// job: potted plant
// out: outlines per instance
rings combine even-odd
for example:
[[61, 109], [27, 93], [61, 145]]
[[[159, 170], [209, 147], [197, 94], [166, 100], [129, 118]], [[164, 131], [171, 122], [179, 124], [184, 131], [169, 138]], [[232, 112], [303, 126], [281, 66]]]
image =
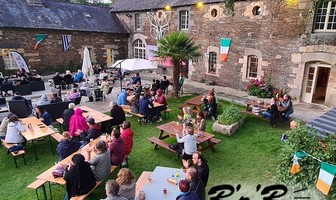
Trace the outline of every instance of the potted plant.
[[245, 116], [240, 110], [237, 106], [231, 105], [223, 109], [223, 113], [222, 114], [218, 116], [218, 120], [215, 122], [214, 123], [212, 129], [215, 132], [219, 132], [226, 135], [232, 135], [245, 121]]

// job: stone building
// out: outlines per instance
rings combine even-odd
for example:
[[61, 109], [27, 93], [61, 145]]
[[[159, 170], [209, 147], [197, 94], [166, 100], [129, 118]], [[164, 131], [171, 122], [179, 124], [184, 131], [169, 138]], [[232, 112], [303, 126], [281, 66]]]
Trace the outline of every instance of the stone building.
[[[228, 10], [222, 0], [204, 0], [202, 4], [195, 0], [180, 0], [174, 1], [164, 0], [158, 1], [126, 0], [117, 0], [113, 6], [111, 12], [116, 13], [130, 31], [129, 46], [129, 57], [146, 57], [146, 46], [156, 45], [159, 38], [172, 31], [182, 31], [193, 37], [197, 44], [201, 45], [203, 60], [197, 63], [191, 63], [188, 67], [188, 74], [190, 79], [198, 81], [211, 80], [222, 86], [245, 90], [247, 84], [250, 79], [270, 80], [275, 87], [284, 89], [289, 88], [292, 98], [309, 103], [317, 103], [335, 107], [336, 103], [332, 99], [336, 99], [336, 0], [320, 1], [315, 5], [313, 0], [243, 0], [234, 2], [234, 11]], [[230, 48], [227, 62], [221, 62], [219, 58], [220, 52], [220, 38], [230, 38], [232, 42]]]
[[[129, 36], [129, 32], [127, 29], [114, 13], [110, 13], [110, 8], [91, 6], [58, 2], [49, 0], [1, 0], [0, 19], [0, 66], [4, 66], [8, 69], [16, 68], [16, 64], [11, 56], [10, 51], [17, 51], [23, 55], [27, 63], [31, 68], [43, 73], [54, 71], [56, 66], [63, 66], [76, 67], [71, 65], [81, 66], [84, 47], [88, 47], [92, 62], [103, 65], [113, 63], [114, 60], [123, 58], [127, 56], [127, 45]], [[67, 35], [71, 36], [71, 42], [68, 50], [64, 51], [62, 43], [62, 35]], [[35, 36], [38, 34], [46, 34], [45, 39], [38, 45], [38, 49], [33, 50], [36, 41]]]

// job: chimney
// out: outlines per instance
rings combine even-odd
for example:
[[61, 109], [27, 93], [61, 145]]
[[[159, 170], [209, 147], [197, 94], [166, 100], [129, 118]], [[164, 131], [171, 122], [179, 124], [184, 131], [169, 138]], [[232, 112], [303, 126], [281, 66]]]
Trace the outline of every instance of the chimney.
[[27, 3], [31, 6], [43, 6], [43, 0], [27, 0]]

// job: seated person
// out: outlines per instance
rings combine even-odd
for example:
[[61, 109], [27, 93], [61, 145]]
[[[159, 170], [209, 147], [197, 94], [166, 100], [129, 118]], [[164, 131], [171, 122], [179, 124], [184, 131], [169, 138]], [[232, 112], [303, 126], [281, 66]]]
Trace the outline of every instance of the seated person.
[[74, 114], [74, 109], [75, 105], [74, 103], [70, 103], [68, 106], [68, 109], [64, 110], [64, 111], [62, 115], [63, 123], [62, 122], [62, 127], [64, 131], [68, 131], [69, 129], [69, 123], [70, 119]]
[[23, 85], [28, 84], [29, 84], [29, 82], [25, 77], [21, 77], [20, 79], [21, 80], [16, 83], [15, 82], [15, 86]]
[[79, 83], [80, 83], [82, 79], [84, 76], [83, 72], [79, 69], [78, 70], [73, 80], [74, 82]]
[[134, 173], [128, 168], [121, 168], [118, 173], [117, 176], [116, 181], [119, 185], [120, 187], [118, 195], [120, 196], [124, 198], [134, 200], [135, 198], [136, 180]]
[[16, 75], [17, 78], [26, 77], [27, 79], [27, 74], [24, 68], [20, 68], [18, 72], [17, 71]]
[[210, 89], [209, 91], [209, 95], [206, 99], [204, 96], [203, 101], [205, 105], [204, 110], [209, 113], [212, 119], [212, 120], [216, 120], [217, 118], [217, 100], [215, 96], [214, 89]]
[[270, 102], [270, 106], [266, 111], [262, 112], [263, 117], [270, 119], [270, 123], [272, 127], [274, 127], [277, 119], [279, 115], [278, 107], [276, 102], [276, 98], [272, 97]]
[[128, 88], [124, 89], [123, 89], [119, 95], [117, 99], [117, 104], [120, 106], [125, 105], [129, 105], [129, 102], [127, 100], [127, 95], [128, 97], [131, 93], [131, 90]]
[[126, 119], [125, 114], [122, 108], [123, 107], [121, 107], [114, 101], [113, 100], [110, 104], [111, 109], [110, 111], [110, 115], [112, 118], [110, 121], [110, 126], [118, 126], [122, 124]]
[[13, 97], [12, 98], [12, 102], [14, 99], [14, 101], [16, 100], [21, 101], [19, 100], [24, 100], [28, 109], [31, 109], [31, 105], [29, 103], [26, 98], [22, 97], [19, 92], [15, 92]]
[[95, 64], [93, 67], [93, 71], [95, 75], [96, 75], [100, 74], [101, 66], [99, 64]]
[[37, 102], [36, 105], [39, 106], [46, 105], [50, 104], [50, 101], [46, 94], [43, 94]]
[[197, 194], [193, 191], [190, 190], [190, 182], [186, 180], [181, 180], [180, 182], [179, 180], [178, 186], [179, 184], [179, 188], [181, 192], [177, 197], [176, 200], [187, 200], [185, 199], [194, 200], [198, 200], [198, 198]]
[[149, 94], [147, 93], [140, 99], [139, 104], [139, 113], [146, 116], [146, 122], [150, 122], [155, 114], [155, 110], [153, 109], [154, 107], [153, 103], [149, 98]]
[[65, 169], [64, 179], [66, 182], [66, 195], [64, 199], [66, 200], [70, 200], [71, 198], [72, 197], [85, 194], [89, 192], [94, 188], [96, 184], [96, 180], [89, 163], [85, 161], [85, 157], [81, 154], [76, 154], [72, 157], [71, 161], [71, 165], [62, 165]]
[[182, 160], [182, 162], [185, 168], [187, 169], [191, 166], [195, 167], [196, 168], [198, 177], [201, 179], [205, 187], [206, 187], [207, 183], [208, 183], [209, 173], [209, 167], [207, 163], [208, 161], [203, 157], [201, 152], [195, 151], [197, 152], [193, 153], [192, 159], [192, 163], [188, 162], [189, 161]]
[[197, 119], [195, 120], [196, 119], [191, 119], [191, 123], [195, 126], [194, 127], [198, 129], [198, 131], [203, 131], [203, 133], [206, 129], [206, 122], [205, 117], [203, 112], [198, 112], [196, 116]]
[[131, 112], [135, 114], [138, 114], [139, 112], [139, 108], [140, 94], [138, 93], [136, 93], [133, 97], [130, 102], [131, 108]]
[[26, 142], [25, 138], [21, 135], [21, 132], [26, 131], [26, 129], [25, 127], [16, 115], [14, 115], [9, 118], [9, 119], [7, 127], [7, 132], [5, 138], [5, 142], [9, 144], [22, 144], [24, 147], [26, 143]]
[[59, 156], [59, 161], [60, 161], [64, 159], [70, 155], [75, 152], [80, 148], [80, 144], [78, 141], [71, 138], [69, 133], [68, 131], [64, 131], [62, 134], [63, 138], [58, 144], [56, 149], [57, 153]]
[[86, 121], [89, 128], [85, 131], [82, 131], [78, 130], [76, 135], [80, 135], [80, 137], [82, 141], [82, 146], [83, 146], [89, 143], [91, 139], [95, 139], [99, 137], [101, 134], [101, 128], [99, 124], [96, 124], [94, 119], [92, 118], [87, 118]]
[[188, 126], [191, 125], [192, 115], [192, 111], [190, 107], [188, 106], [186, 106], [182, 108], [183, 116], [181, 115], [176, 116], [178, 117], [178, 118], [184, 126]]
[[90, 88], [90, 84], [88, 79], [87, 81], [84, 79], [82, 79], [82, 84], [80, 88], [80, 90], [85, 90], [85, 93], [87, 97], [88, 97], [90, 102], [93, 102], [93, 94], [91, 89]]
[[57, 93], [52, 93], [50, 96], [50, 103], [58, 103], [63, 102], [61, 98], [59, 97], [58, 97]]
[[[105, 200], [127, 200], [127, 198], [122, 197], [118, 195], [118, 193], [120, 189], [120, 187], [118, 183], [114, 180], [108, 180], [105, 185], [106, 196], [107, 196]], [[144, 199], [139, 199], [142, 200], [146, 200]]]
[[110, 154], [108, 150], [107, 152], [107, 147], [105, 141], [101, 140], [97, 142], [94, 147], [93, 150], [96, 154], [91, 160], [91, 151], [88, 151], [88, 162], [90, 165], [96, 180], [102, 181], [108, 179], [111, 169]]
[[38, 106], [35, 108], [36, 112], [37, 117], [36, 115], [36, 117], [41, 121], [48, 126], [51, 125], [52, 121], [50, 116], [48, 112], [46, 111], [45, 110], [42, 106]]
[[197, 141], [195, 136], [193, 127], [189, 126], [186, 126], [186, 131], [187, 134], [184, 133], [185, 131], [184, 129], [183, 132], [184, 137], [180, 138], [178, 133], [177, 135], [176, 133], [176, 137], [178, 144], [169, 145], [169, 148], [173, 149], [180, 153], [181, 151], [182, 153], [182, 159], [185, 160], [190, 160], [192, 157], [193, 153], [197, 151]]
[[73, 84], [73, 76], [72, 76], [70, 71], [68, 70], [66, 70], [66, 74], [63, 76], [63, 80], [67, 85], [72, 84]]
[[293, 107], [293, 103], [290, 96], [287, 94], [285, 94], [282, 101], [280, 101], [280, 107], [283, 108], [280, 113], [281, 113], [286, 121], [290, 121], [290, 117], [289, 117], [294, 111]]
[[190, 191], [192, 191], [196, 192], [197, 195], [199, 200], [205, 200], [205, 188], [204, 184], [199, 176], [198, 177], [197, 171], [194, 167], [190, 167], [186, 170], [185, 177], [186, 177], [185, 179], [190, 182]]
[[102, 82], [100, 86], [99, 85], [99, 89], [103, 92], [103, 95], [106, 95], [108, 93], [109, 89], [109, 85], [108, 81], [106, 77], [104, 77]]
[[136, 71], [136, 76], [132, 76], [132, 78], [131, 76], [132, 80], [130, 84], [135, 84], [140, 81], [141, 83], [141, 78], [138, 71], [137, 73]]
[[120, 131], [117, 129], [113, 129], [112, 134], [112, 141], [110, 141], [108, 142], [109, 146], [109, 150], [111, 157], [111, 165], [118, 165], [123, 163], [125, 156], [124, 144], [122, 139], [120, 136]]
[[138, 81], [136, 84], [136, 88], [134, 92], [134, 94], [141, 94], [143, 88], [141, 84], [141, 81]]
[[75, 89], [71, 89], [73, 90], [67, 94], [67, 99], [70, 101], [74, 101], [75, 99], [80, 97], [80, 94], [76, 88], [73, 88]]
[[78, 136], [77, 131], [79, 130], [80, 132], [88, 130], [88, 128], [89, 128], [87, 124], [86, 119], [82, 114], [83, 114], [83, 111], [79, 108], [78, 107], [75, 111], [74, 115], [71, 116], [69, 123], [69, 132], [71, 137]]
[[15, 115], [15, 114], [10, 112], [2, 121], [0, 127], [0, 139], [5, 139], [5, 138], [7, 131], [7, 127], [9, 122], [9, 118]]
[[8, 91], [12, 90], [13, 94], [14, 92], [14, 88], [13, 83], [8, 81], [8, 78], [5, 78], [3, 83], [1, 85], [1, 94], [3, 97], [3, 92], [5, 92], [5, 95], [9, 95], [8, 92]]
[[159, 112], [166, 110], [168, 105], [168, 103], [164, 94], [163, 95], [163, 91], [160, 89], [159, 88], [156, 92], [157, 95], [155, 96], [154, 101], [155, 102], [160, 103], [158, 104], [162, 104], [162, 106], [159, 106], [155, 108], [156, 116], [156, 117], [158, 120], [158, 122], [161, 122], [162, 120], [161, 113]]

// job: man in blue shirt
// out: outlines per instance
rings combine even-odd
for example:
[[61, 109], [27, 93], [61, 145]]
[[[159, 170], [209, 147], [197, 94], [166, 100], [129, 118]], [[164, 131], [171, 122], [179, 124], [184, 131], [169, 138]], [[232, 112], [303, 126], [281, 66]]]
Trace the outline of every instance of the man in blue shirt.
[[127, 96], [129, 96], [131, 91], [129, 88], [126, 88], [126, 90], [124, 89], [122, 90], [117, 99], [117, 103], [119, 106], [124, 105], [129, 105], [129, 102], [127, 100]]
[[74, 82], [80, 83], [83, 78], [84, 75], [80, 69], [78, 69], [78, 71], [74, 78]]

